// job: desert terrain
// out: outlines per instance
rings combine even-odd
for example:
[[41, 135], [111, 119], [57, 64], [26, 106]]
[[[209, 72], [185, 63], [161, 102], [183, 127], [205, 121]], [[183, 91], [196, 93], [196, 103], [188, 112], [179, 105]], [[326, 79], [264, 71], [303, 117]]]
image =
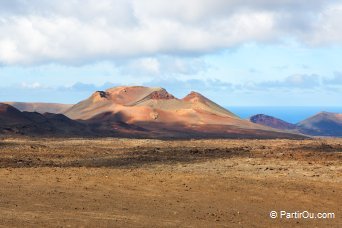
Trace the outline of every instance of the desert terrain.
[[[7, 137], [0, 140], [0, 226], [7, 227], [294, 227], [341, 227], [342, 199], [342, 139], [318, 139], [296, 140], [279, 139], [271, 140], [227, 140], [172, 140], [122, 139], [86, 139], [74, 138], [70, 139], [22, 137]], [[332, 212], [336, 215], [334, 219], [270, 219], [269, 212], [282, 210], [287, 211]]]

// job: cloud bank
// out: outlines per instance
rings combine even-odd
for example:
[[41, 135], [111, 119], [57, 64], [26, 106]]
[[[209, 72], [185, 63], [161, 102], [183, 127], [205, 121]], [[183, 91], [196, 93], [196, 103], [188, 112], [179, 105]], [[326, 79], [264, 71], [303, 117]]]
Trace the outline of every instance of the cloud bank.
[[81, 64], [97, 61], [142, 57], [146, 58], [146, 62], [138, 63], [152, 72], [157, 72], [160, 66], [149, 57], [157, 55], [176, 56], [191, 56], [211, 53], [222, 49], [233, 48], [249, 42], [264, 43], [281, 42], [285, 40], [292, 40], [310, 46], [333, 45], [342, 43], [342, 31], [339, 26], [342, 19], [342, 5], [341, 1], [311, 0], [312, 1], [282, 0], [277, 1], [269, 0], [176, 0], [168, 2], [157, 0], [77, 0], [69, 1], [51, 0], [47, 1], [35, 0], [13, 0], [0, 2], [0, 64], [7, 65], [23, 65], [40, 64], [48, 62], [57, 62], [63, 64]]

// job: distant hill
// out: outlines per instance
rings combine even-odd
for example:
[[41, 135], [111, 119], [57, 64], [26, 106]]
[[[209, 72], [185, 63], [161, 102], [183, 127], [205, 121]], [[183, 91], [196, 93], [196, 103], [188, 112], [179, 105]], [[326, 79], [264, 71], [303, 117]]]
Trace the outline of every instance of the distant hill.
[[251, 122], [260, 124], [266, 126], [272, 127], [277, 129], [288, 130], [295, 132], [300, 132], [300, 133], [312, 136], [325, 136], [342, 137], [342, 114], [326, 112], [321, 112], [300, 122], [297, 124], [291, 124], [284, 121], [271, 116], [260, 114], [250, 117]]
[[297, 124], [297, 126], [300, 130], [300, 132], [310, 135], [319, 136], [335, 136], [342, 137], [342, 114], [326, 112], [321, 112], [305, 120], [304, 120]]
[[33, 112], [44, 113], [62, 113], [66, 111], [68, 109], [74, 105], [70, 104], [66, 104], [50, 103], [40, 103], [20, 102], [4, 102], [2, 103], [8, 104], [16, 108], [21, 111]]
[[60, 136], [80, 136], [91, 135], [92, 133], [86, 125], [70, 119], [65, 116], [61, 114], [55, 114], [49, 113], [41, 114], [37, 112], [22, 112], [10, 105], [2, 103], [0, 103], [0, 133], [5, 134], [35, 135]]
[[277, 129], [286, 130], [292, 130], [296, 129], [296, 125], [294, 124], [289, 123], [277, 118], [270, 116], [262, 114], [258, 114], [251, 117], [250, 116], [250, 120], [251, 122], [267, 126]]

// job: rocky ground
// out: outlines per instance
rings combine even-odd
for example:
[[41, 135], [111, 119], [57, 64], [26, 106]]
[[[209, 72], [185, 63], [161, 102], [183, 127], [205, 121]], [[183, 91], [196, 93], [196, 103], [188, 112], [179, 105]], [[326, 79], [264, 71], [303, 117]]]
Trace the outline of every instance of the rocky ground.
[[[29, 138], [3, 138], [0, 142], [0, 226], [23, 227], [182, 227], [277, 227], [281, 226], [328, 227], [341, 227], [342, 201], [342, 139], [286, 140], [197, 140], [175, 141], [121, 139], [53, 139]], [[313, 213], [324, 212], [335, 212], [335, 219], [271, 219], [269, 213], [274, 210], [278, 212], [282, 210], [289, 212], [308, 211]]]

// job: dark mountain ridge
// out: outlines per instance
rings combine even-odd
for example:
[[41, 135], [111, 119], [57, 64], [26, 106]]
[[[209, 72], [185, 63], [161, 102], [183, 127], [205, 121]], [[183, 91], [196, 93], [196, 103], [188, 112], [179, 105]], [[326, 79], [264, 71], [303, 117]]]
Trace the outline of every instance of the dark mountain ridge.
[[342, 137], [342, 114], [329, 112], [321, 112], [304, 120], [296, 124], [291, 124], [279, 119], [274, 117], [261, 114], [255, 115], [249, 118], [251, 122], [252, 122], [282, 130], [288, 130], [312, 136], [325, 136], [338, 137]]
[[294, 124], [289, 123], [280, 119], [268, 115], [262, 114], [258, 114], [251, 117], [250, 116], [250, 120], [251, 122], [267, 126], [278, 129], [285, 130], [291, 130], [296, 129], [296, 125]]
[[61, 114], [57, 114], [49, 113], [41, 114], [37, 112], [22, 112], [15, 108], [10, 105], [6, 104], [0, 103], [0, 133], [5, 134], [33, 135], [60, 136], [74, 136], [91, 135], [91, 132], [87, 125], [70, 119], [65, 116]]

